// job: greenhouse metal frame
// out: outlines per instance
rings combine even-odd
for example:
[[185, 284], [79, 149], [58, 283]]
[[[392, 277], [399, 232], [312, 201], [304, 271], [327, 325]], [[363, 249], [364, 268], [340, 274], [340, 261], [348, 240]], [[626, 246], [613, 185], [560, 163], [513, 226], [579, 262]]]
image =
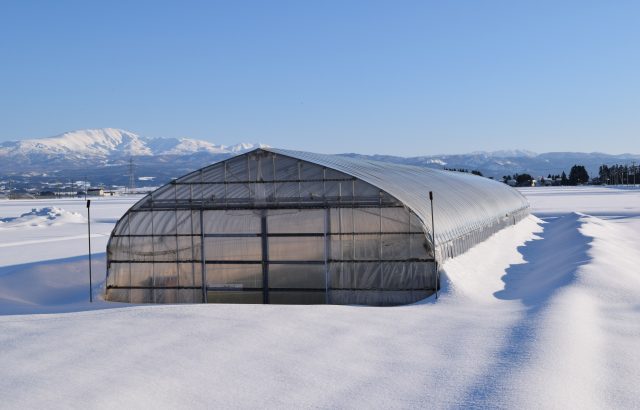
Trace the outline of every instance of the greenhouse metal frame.
[[[257, 303], [398, 305], [415, 302], [431, 295], [436, 289], [436, 262], [458, 255], [502, 228], [515, 223], [528, 214], [529, 206], [523, 196], [508, 186], [474, 175], [337, 156], [267, 148], [261, 148], [224, 160], [181, 177], [151, 193], [134, 205], [119, 221], [113, 231], [107, 247], [107, 276], [105, 294], [106, 300], [137, 303]], [[432, 232], [429, 191], [434, 193], [435, 242]]]

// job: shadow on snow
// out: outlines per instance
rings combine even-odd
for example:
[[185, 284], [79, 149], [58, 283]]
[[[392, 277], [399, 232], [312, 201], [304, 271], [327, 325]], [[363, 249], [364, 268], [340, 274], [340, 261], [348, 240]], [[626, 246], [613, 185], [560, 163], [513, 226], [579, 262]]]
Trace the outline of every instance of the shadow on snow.
[[581, 234], [580, 229], [584, 223], [584, 215], [572, 213], [548, 220], [543, 226], [543, 232], [537, 235], [541, 238], [529, 241], [518, 248], [524, 259], [523, 263], [510, 265], [502, 279], [505, 285], [503, 289], [493, 294], [496, 298], [504, 300], [520, 300], [525, 307], [524, 315], [508, 333], [491, 369], [468, 392], [464, 401], [466, 407], [483, 407], [495, 402], [496, 395], [504, 394], [502, 383], [507, 381], [512, 372], [526, 362], [530, 356], [536, 334], [536, 325], [542, 310], [549, 304], [552, 297], [558, 292], [575, 281], [580, 267], [589, 263], [591, 258], [588, 254], [592, 238]]
[[47, 260], [15, 265], [0, 267], [0, 315], [48, 313], [56, 313], [112, 307], [117, 307], [121, 305], [104, 302], [98, 299], [104, 282], [106, 253], [92, 254], [92, 271], [94, 304], [89, 304], [89, 282], [88, 255], [79, 256], [54, 260]]

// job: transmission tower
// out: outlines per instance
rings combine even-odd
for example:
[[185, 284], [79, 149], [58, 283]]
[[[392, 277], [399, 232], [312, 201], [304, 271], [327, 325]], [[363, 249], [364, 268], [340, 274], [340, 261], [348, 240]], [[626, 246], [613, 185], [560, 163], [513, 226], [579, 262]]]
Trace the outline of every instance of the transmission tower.
[[129, 193], [133, 193], [133, 192], [135, 188], [134, 166], [134, 165], [132, 157], [130, 157], [129, 166]]

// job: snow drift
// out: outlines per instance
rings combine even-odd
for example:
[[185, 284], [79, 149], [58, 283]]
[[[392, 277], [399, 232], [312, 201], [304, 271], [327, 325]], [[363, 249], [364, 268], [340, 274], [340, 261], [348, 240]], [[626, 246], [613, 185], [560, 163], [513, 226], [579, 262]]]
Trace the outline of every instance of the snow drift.
[[24, 213], [17, 217], [12, 217], [0, 218], [0, 229], [13, 229], [33, 227], [44, 227], [64, 224], [67, 223], [86, 223], [86, 218], [79, 213], [67, 211], [61, 208], [53, 207], [45, 207], [43, 208], [33, 208], [30, 212]]

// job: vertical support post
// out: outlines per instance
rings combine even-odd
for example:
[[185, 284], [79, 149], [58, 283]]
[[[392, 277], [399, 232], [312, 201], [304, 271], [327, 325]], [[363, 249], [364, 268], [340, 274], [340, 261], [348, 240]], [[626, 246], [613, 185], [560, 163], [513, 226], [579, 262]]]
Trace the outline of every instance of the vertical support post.
[[436, 245], [436, 241], [434, 221], [433, 197], [433, 192], [429, 190], [429, 195], [431, 210], [432, 233], [433, 247], [434, 258], [435, 270], [435, 279], [436, 283], [435, 284], [436, 300], [438, 299], [439, 283], [439, 270], [437, 258]]
[[274, 201], [277, 201], [277, 191], [276, 164], [276, 154], [271, 154], [272, 159], [273, 175], [272, 173], [273, 183], [273, 197]]
[[250, 167], [251, 155], [248, 155], [246, 156], [247, 160], [247, 185], [246, 185], [248, 190], [249, 200], [251, 200], [251, 182]]
[[353, 285], [355, 289], [358, 289], [359, 282], [358, 279], [358, 275], [355, 274], [356, 247], [355, 234], [356, 230], [355, 229], [355, 207], [351, 207], [351, 249], [352, 251], [350, 257], [351, 260], [350, 265], [350, 274], [353, 278]]
[[299, 159], [297, 163], [298, 179], [298, 191], [299, 205], [300, 203], [302, 198], [301, 195], [301, 162]]
[[[131, 248], [131, 213], [129, 212], [128, 211], [126, 215], [127, 219], [127, 229], [128, 249], [129, 255], [132, 255]], [[132, 303], [132, 299], [131, 295], [132, 291], [131, 287], [132, 285], [132, 281], [131, 277], [132, 271], [132, 264], [130, 263], [128, 264], [129, 270], [129, 290], [128, 288], [129, 303]]]
[[352, 206], [355, 206], [356, 190], [356, 180], [354, 177], [352, 180], [352, 190], [351, 194], [352, 198]]
[[407, 232], [409, 232], [408, 239], [408, 249], [410, 259], [413, 255], [412, 248], [412, 232], [411, 217], [412, 211], [408, 210], [407, 214], [408, 214]]
[[269, 276], [268, 249], [268, 238], [267, 209], [262, 210], [261, 219], [261, 230], [262, 252], [262, 262], [263, 284], [263, 304], [269, 304]]
[[[176, 256], [178, 256], [180, 246], [178, 238], [178, 228], [179, 224], [178, 217], [178, 210], [173, 210], [175, 218], [174, 217], [175, 225], [175, 242]], [[178, 257], [176, 257], [176, 270], [177, 282], [179, 288], [181, 284], [180, 278], [181, 268]], [[182, 295], [181, 290], [176, 290], [175, 301], [179, 301]], [[175, 195], [174, 200], [177, 205], [177, 185], [174, 185], [175, 188], [174, 193]]]
[[[343, 221], [342, 219], [343, 207], [337, 208], [338, 214], [338, 219], [339, 241], [339, 248], [340, 270], [340, 280], [339, 285], [343, 283], [344, 273], [344, 264], [343, 259], [344, 261], [343, 238]], [[340, 194], [341, 196], [341, 190], [340, 188]], [[341, 188], [341, 184], [339, 187]]]
[[[378, 259], [381, 260], [383, 259], [383, 254], [382, 256], [383, 251], [382, 218], [382, 208], [381, 205], [378, 209], [379, 215], [379, 224], [378, 247]], [[381, 265], [379, 280], [379, 288], [384, 290], [384, 283], [383, 270]], [[380, 196], [380, 206], [382, 201], [382, 190], [379, 194]]]
[[265, 185], [259, 183], [264, 180], [262, 172], [262, 155], [256, 155], [256, 164], [255, 162], [256, 169], [256, 173], [255, 180], [253, 184], [254, 190], [254, 200], [258, 201], [262, 201], [266, 200], [265, 189]]
[[330, 258], [330, 244], [329, 242], [330, 238], [329, 234], [330, 230], [330, 208], [327, 206], [325, 210], [324, 227], [324, 255], [325, 277], [325, 303], [328, 304], [330, 303], [329, 291], [330, 287], [329, 285], [330, 279], [330, 275], [328, 261]]
[[228, 204], [228, 189], [227, 170], [227, 161], [225, 161], [223, 162], [224, 174], [224, 188], [225, 202], [225, 206], [229, 205]]
[[89, 291], [90, 303], [94, 302], [93, 301], [92, 292], [92, 256], [91, 245], [90, 214], [90, 205], [91, 201], [87, 200], [86, 204], [87, 210], [87, 216], [88, 240], [89, 262]]
[[[195, 252], [194, 235], [193, 216], [194, 212], [192, 207], [188, 210], [189, 212], [189, 229], [191, 245], [191, 283], [194, 284], [196, 283], [195, 276]], [[190, 198], [193, 202], [193, 185], [190, 185]], [[195, 302], [194, 298], [195, 290], [191, 291], [191, 302], [193, 303]]]
[[200, 209], [200, 217], [201, 251], [201, 267], [202, 285], [203, 303], [208, 303], [207, 287], [206, 280], [206, 268], [205, 245], [205, 237], [204, 228], [203, 213], [203, 209]]
[[155, 272], [155, 262], [156, 258], [155, 249], [155, 240], [154, 236], [155, 232], [154, 221], [154, 212], [153, 208], [154, 204], [153, 195], [153, 191], [150, 195], [150, 201], [151, 211], [150, 209], [151, 217], [151, 243], [152, 253], [151, 251], [152, 257], [152, 273], [151, 290], [150, 288], [151, 295], [151, 299], [153, 303], [157, 303], [157, 294]]
[[323, 167], [323, 201], [326, 201], [326, 174], [327, 168], [325, 167]]

